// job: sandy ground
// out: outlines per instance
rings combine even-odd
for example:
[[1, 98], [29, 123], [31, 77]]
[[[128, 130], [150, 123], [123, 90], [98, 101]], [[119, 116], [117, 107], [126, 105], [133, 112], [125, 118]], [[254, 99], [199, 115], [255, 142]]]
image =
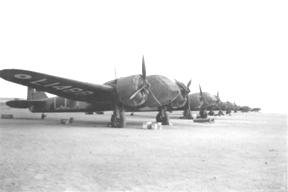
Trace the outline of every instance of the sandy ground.
[[[283, 114], [251, 113], [233, 113], [232, 116], [216, 117], [215, 123], [194, 123], [190, 120], [179, 120], [180, 112], [170, 114], [173, 126], [166, 126], [161, 130], [142, 130], [142, 122], [154, 121], [156, 113], [137, 113], [132, 117], [127, 113], [128, 124], [127, 128], [119, 129], [105, 127], [110, 118], [111, 112], [103, 115], [87, 115], [79, 113], [67, 114], [49, 114], [45, 120], [40, 120], [40, 114], [33, 114], [25, 110], [8, 109], [2, 106], [0, 114], [14, 114], [14, 120], [0, 119], [0, 187], [1, 191], [17, 192], [22, 191], [28, 192], [41, 191], [78, 191], [165, 191], [258, 191], [287, 191], [287, 116]], [[64, 125], [60, 124], [60, 119], [71, 117], [76, 121], [72, 124]]]

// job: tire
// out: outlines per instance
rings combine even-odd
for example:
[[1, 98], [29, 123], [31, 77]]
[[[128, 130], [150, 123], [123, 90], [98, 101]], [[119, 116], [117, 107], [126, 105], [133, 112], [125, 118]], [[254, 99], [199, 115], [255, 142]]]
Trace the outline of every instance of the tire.
[[200, 111], [200, 117], [203, 118], [207, 118], [208, 115], [206, 111]]
[[111, 117], [111, 126], [115, 128], [124, 128], [126, 124], [126, 117], [124, 111], [120, 113], [120, 117], [121, 118], [117, 119], [116, 115], [113, 114]]
[[156, 117], [156, 122], [162, 122], [162, 117], [160, 113], [158, 113]]
[[119, 118], [118, 128], [124, 128], [126, 124], [126, 118], [125, 113], [123, 110], [120, 114], [120, 120]]
[[164, 125], [168, 125], [169, 123], [169, 117], [167, 113], [168, 112], [165, 112], [165, 116], [163, 118], [161, 114], [162, 113], [158, 113], [156, 117], [156, 122], [161, 122], [163, 126]]

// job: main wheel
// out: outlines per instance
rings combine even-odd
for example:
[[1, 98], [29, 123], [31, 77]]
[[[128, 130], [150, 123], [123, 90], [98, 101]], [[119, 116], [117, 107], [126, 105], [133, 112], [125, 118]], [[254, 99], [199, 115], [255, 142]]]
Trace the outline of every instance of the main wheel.
[[223, 111], [221, 110], [219, 110], [218, 114], [219, 116], [224, 115]]
[[115, 114], [114, 113], [111, 117], [111, 126], [117, 128], [121, 128], [125, 127], [126, 123], [126, 118], [125, 113], [123, 110], [120, 114], [120, 118], [117, 118]]
[[192, 119], [192, 115], [191, 112], [186, 109], [185, 109], [183, 113], [183, 118], [186, 119]]
[[200, 111], [200, 117], [203, 118], [207, 118], [208, 115], [206, 111], [204, 110], [202, 111]]
[[164, 117], [160, 114], [162, 113], [158, 113], [156, 117], [156, 122], [161, 122], [163, 126], [164, 125], [168, 125], [169, 123], [169, 117], [167, 113], [168, 112], [164, 112]]

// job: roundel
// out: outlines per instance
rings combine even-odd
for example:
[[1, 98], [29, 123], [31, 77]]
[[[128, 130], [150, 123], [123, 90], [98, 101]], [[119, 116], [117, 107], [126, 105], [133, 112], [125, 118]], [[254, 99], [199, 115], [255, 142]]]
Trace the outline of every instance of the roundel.
[[31, 79], [31, 76], [26, 74], [17, 74], [13, 76], [16, 78], [21, 79]]

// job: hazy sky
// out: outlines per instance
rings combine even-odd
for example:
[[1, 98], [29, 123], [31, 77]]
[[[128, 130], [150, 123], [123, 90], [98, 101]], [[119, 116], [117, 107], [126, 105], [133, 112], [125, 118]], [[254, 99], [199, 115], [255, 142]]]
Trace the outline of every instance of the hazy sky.
[[[147, 75], [158, 74], [187, 83], [192, 78], [191, 92], [199, 92], [198, 84], [202, 85], [202, 90], [214, 94], [219, 91], [221, 100], [235, 102], [240, 105], [247, 105], [251, 107], [261, 107], [263, 111], [280, 112], [287, 112], [288, 100], [287, 88], [288, 40], [288, 1], [243, 0], [239, 1], [228, 0], [223, 1], [105, 1], [47, 1], [0, 1], [0, 69], [13, 68], [30, 70], [92, 83], [101, 84], [114, 78], [114, 67], [117, 71], [117, 77], [121, 77], [141, 73], [141, 59], [144, 54], [147, 68]], [[26, 98], [26, 87], [0, 79], [0, 97], [9, 97]]]

